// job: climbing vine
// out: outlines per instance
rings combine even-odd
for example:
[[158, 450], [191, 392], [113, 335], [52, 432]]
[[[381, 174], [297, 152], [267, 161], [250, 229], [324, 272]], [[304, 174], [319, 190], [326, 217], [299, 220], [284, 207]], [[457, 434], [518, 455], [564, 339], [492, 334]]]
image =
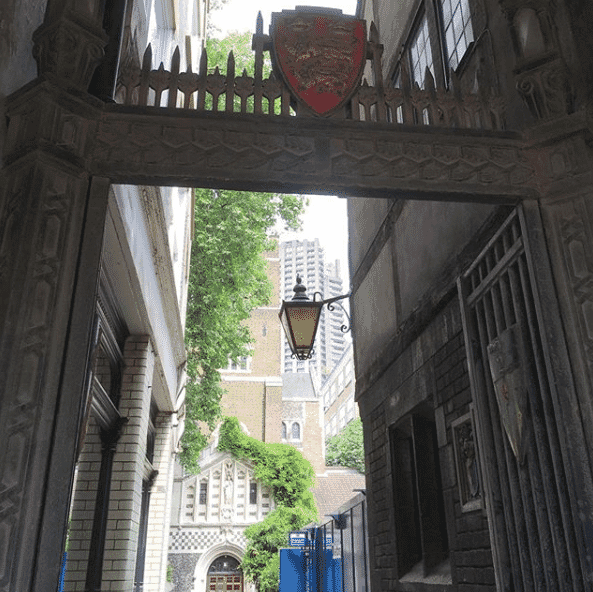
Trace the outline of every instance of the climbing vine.
[[254, 477], [271, 488], [277, 506], [275, 510], [269, 513], [263, 521], [246, 528], [245, 535], [249, 542], [241, 565], [244, 575], [258, 586], [259, 592], [270, 592], [278, 589], [279, 571], [278, 549], [287, 545], [288, 533], [316, 520], [318, 516], [313, 495], [310, 489], [314, 483], [314, 471], [311, 465], [300, 452], [290, 445], [277, 443], [264, 443], [243, 433], [236, 418], [225, 418], [220, 430], [218, 450], [231, 452], [236, 458], [247, 459], [254, 464]]

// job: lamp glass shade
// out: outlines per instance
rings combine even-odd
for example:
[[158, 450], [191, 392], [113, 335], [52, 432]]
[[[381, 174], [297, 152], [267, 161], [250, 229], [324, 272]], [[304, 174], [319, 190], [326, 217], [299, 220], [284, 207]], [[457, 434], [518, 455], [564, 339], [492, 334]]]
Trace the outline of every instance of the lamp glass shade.
[[304, 360], [309, 358], [312, 350], [323, 303], [319, 301], [303, 301], [299, 302], [289, 301], [283, 301], [282, 307], [279, 315], [288, 341], [292, 351], [298, 359]]

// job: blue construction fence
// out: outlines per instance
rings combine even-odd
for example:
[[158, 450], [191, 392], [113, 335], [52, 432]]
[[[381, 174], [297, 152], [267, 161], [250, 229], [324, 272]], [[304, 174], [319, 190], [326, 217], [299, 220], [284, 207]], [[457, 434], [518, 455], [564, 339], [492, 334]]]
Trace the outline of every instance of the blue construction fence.
[[59, 583], [58, 588], [58, 592], [63, 592], [64, 590], [64, 584], [66, 567], [67, 559], [67, 552], [64, 552], [60, 572]]
[[359, 494], [322, 525], [313, 525], [302, 530], [307, 535], [300, 538], [298, 545], [280, 550], [280, 592], [370, 592], [368, 562], [368, 547], [366, 513], [366, 500], [364, 494]]

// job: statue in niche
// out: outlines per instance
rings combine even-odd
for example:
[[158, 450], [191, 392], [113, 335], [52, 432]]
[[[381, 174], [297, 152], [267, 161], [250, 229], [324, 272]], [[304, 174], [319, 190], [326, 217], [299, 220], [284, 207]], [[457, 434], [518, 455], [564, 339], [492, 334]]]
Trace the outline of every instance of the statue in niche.
[[223, 488], [224, 496], [224, 503], [227, 505], [232, 505], [233, 497], [233, 466], [230, 461], [225, 464], [225, 480]]
[[472, 426], [470, 422], [465, 422], [457, 431], [460, 455], [463, 464], [463, 468], [465, 479], [466, 498], [465, 502], [480, 498], [479, 470], [473, 434]]

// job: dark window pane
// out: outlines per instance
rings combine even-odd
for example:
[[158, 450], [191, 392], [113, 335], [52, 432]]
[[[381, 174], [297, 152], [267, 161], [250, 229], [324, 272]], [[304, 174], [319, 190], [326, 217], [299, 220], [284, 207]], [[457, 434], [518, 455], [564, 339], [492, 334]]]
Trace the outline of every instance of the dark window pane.
[[207, 482], [201, 482], [200, 485], [199, 500], [199, 504], [203, 505], [207, 504], [207, 496], [208, 486]]

